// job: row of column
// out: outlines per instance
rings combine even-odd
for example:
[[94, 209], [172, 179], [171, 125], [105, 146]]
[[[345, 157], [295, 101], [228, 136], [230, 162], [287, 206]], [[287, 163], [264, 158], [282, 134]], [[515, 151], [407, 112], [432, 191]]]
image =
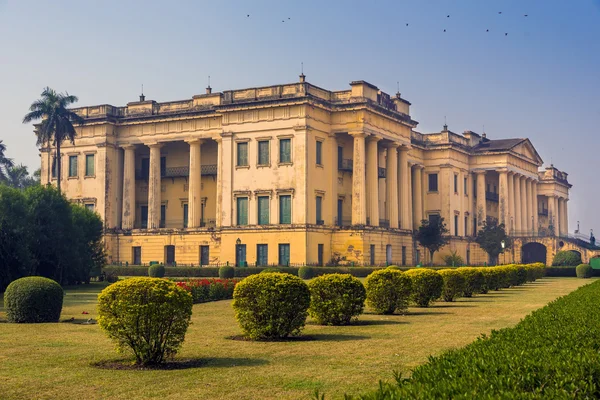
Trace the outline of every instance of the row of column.
[[553, 233], [560, 236], [568, 234], [568, 209], [567, 205], [568, 199], [558, 196], [547, 196], [548, 200], [548, 211], [549, 225], [553, 227]]
[[[391, 143], [386, 145], [386, 186], [385, 217], [389, 222], [389, 228], [413, 229], [413, 213], [418, 216], [419, 222], [422, 214], [422, 187], [421, 168], [416, 168], [418, 176], [412, 179], [411, 166], [408, 160], [409, 146], [402, 146], [398, 143]], [[350, 133], [353, 138], [353, 169], [352, 192], [352, 225], [380, 226], [378, 164], [379, 153], [378, 142], [382, 139], [372, 136], [368, 136], [363, 132]]]
[[[504, 224], [508, 234], [519, 234], [536, 235], [538, 232], [538, 213], [537, 190], [537, 180], [514, 172], [502, 171], [499, 174], [499, 222]], [[478, 203], [478, 217], [483, 218], [478, 221], [478, 225], [482, 225], [483, 221], [486, 217], [485, 210], [485, 172], [480, 172], [477, 179], [482, 179], [483, 183], [483, 189], [478, 185], [477, 201]], [[480, 202], [483, 204], [483, 212], [479, 214]]]
[[[186, 141], [190, 147], [190, 160], [188, 190], [188, 228], [196, 228], [201, 226], [201, 146], [204, 140], [196, 139]], [[161, 183], [160, 150], [163, 145], [161, 142], [147, 145], [150, 149], [148, 187], [148, 229], [156, 229], [160, 227], [161, 209]], [[125, 145], [124, 150], [123, 206], [122, 211], [122, 229], [129, 230], [134, 228], [136, 203], [135, 192], [135, 145]]]

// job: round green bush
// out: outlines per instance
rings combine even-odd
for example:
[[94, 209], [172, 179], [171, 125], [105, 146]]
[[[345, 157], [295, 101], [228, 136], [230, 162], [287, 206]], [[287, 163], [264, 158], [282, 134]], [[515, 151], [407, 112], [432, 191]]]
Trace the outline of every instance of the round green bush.
[[396, 311], [402, 312], [408, 308], [408, 303], [411, 295], [412, 283], [412, 279], [402, 272], [387, 268], [389, 269], [375, 271], [368, 276], [365, 283], [367, 296], [367, 305], [371, 308], [378, 314], [392, 314]]
[[386, 268], [392, 270], [397, 270], [401, 271], [402, 270], [399, 266], [395, 265], [391, 265]]
[[318, 324], [325, 325], [332, 325], [337, 326], [350, 324], [352, 320], [357, 318], [363, 312], [366, 295], [366, 291], [360, 280], [348, 274], [326, 274], [311, 280], [308, 284], [310, 290], [311, 298], [309, 313], [311, 317], [315, 319]]
[[457, 269], [458, 272], [461, 273], [465, 280], [465, 283], [463, 292], [463, 296], [469, 298], [475, 293], [479, 293], [484, 285], [484, 277], [481, 271], [476, 268], [472, 267], [462, 267]]
[[570, 251], [560, 251], [555, 254], [552, 262], [552, 266], [577, 266], [582, 263], [581, 256], [578, 252]]
[[484, 294], [492, 290], [499, 290], [501, 286], [501, 272], [495, 267], [479, 267], [478, 270], [482, 273], [483, 277], [483, 284], [480, 289], [479, 293]]
[[312, 279], [315, 275], [315, 271], [313, 267], [303, 266], [298, 269], [298, 276], [302, 279], [307, 280]]
[[148, 276], [150, 277], [159, 278], [163, 278], [165, 275], [165, 269], [164, 265], [157, 264], [159, 265], [153, 265], [148, 268]]
[[31, 276], [18, 279], [9, 284], [4, 294], [4, 305], [8, 321], [15, 323], [27, 323], [58, 322], [62, 309], [64, 293], [62, 287], [56, 282], [48, 278], [37, 276]]
[[117, 345], [118, 351], [133, 353], [138, 365], [150, 365], [159, 364], [176, 354], [183, 342], [191, 318], [193, 302], [192, 295], [172, 281], [156, 278], [131, 278], [114, 283], [103, 290], [98, 297], [98, 324]]
[[576, 274], [578, 278], [591, 278], [593, 274], [593, 270], [589, 264], [581, 264], [576, 267]]
[[310, 291], [306, 283], [300, 278], [290, 274], [276, 273], [260, 273], [248, 277], [237, 284], [234, 290], [233, 306], [237, 320], [245, 335], [254, 340], [270, 340], [286, 338], [291, 335], [298, 335], [304, 326], [308, 313], [310, 302]]
[[218, 272], [219, 278], [224, 279], [229, 279], [234, 278], [235, 274], [235, 270], [234, 267], [228, 266], [223, 266], [221, 267], [220, 267]]
[[279, 269], [274, 267], [267, 267], [260, 271], [260, 273], [281, 273], [283, 272]]
[[463, 275], [458, 270], [454, 269], [443, 269], [436, 272], [438, 272], [442, 276], [443, 280], [442, 299], [447, 302], [452, 302], [456, 298], [461, 296], [464, 290], [465, 286], [465, 279]]
[[422, 307], [428, 307], [430, 304], [441, 296], [444, 283], [442, 276], [437, 272], [429, 269], [421, 268], [416, 269], [410, 269], [404, 273], [411, 278], [412, 284], [412, 299], [417, 306]]

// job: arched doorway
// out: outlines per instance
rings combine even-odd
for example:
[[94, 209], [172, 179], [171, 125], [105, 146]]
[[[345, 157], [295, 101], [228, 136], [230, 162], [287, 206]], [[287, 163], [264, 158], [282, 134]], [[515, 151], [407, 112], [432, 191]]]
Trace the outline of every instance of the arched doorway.
[[534, 263], [538, 262], [546, 264], [546, 258], [547, 250], [545, 245], [535, 242], [531, 242], [523, 245], [522, 250], [522, 263], [526, 264], [529, 263]]

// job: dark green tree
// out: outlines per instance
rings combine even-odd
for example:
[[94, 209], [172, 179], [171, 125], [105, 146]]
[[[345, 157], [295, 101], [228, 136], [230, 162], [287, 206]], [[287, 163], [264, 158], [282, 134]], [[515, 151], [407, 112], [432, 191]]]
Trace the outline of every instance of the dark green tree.
[[27, 167], [22, 164], [7, 168], [6, 172], [6, 176], [5, 183], [9, 186], [18, 189], [24, 189], [34, 185], [39, 184], [39, 174], [37, 179], [35, 176], [30, 176]]
[[68, 106], [78, 101], [77, 97], [72, 95], [59, 93], [50, 88], [46, 87], [41, 94], [41, 98], [32, 103], [30, 107], [30, 111], [23, 119], [23, 123], [28, 123], [33, 121], [42, 120], [37, 128], [36, 126], [37, 144], [43, 147], [50, 143], [56, 147], [56, 160], [57, 184], [59, 195], [61, 192], [61, 144], [67, 139], [73, 144], [76, 136], [76, 131], [73, 124], [80, 125], [84, 124], [84, 119], [69, 109]]
[[5, 156], [6, 146], [3, 142], [4, 141], [0, 140], [0, 183], [6, 181], [7, 177], [7, 170], [12, 167], [13, 167], [13, 163], [12, 159], [8, 158]]
[[504, 224], [498, 224], [494, 221], [490, 222], [484, 221], [483, 227], [478, 232], [475, 241], [488, 255], [490, 264], [496, 264], [498, 260], [498, 255], [503, 251], [502, 243], [504, 240], [505, 248], [510, 248], [512, 242], [506, 233]]
[[91, 270], [97, 271], [98, 276], [105, 262], [105, 253], [102, 239], [103, 229], [103, 225], [101, 220], [97, 213], [79, 205], [73, 204], [71, 206], [72, 220], [74, 232], [78, 239], [74, 244], [75, 248], [75, 258], [73, 261], [77, 263], [77, 267], [71, 270], [66, 280], [77, 283], [88, 283]]
[[449, 232], [444, 222], [444, 218], [440, 217], [429, 220], [422, 220], [421, 225], [415, 234], [415, 238], [419, 244], [429, 250], [430, 256], [430, 265], [433, 265], [433, 254], [449, 242], [447, 235]]

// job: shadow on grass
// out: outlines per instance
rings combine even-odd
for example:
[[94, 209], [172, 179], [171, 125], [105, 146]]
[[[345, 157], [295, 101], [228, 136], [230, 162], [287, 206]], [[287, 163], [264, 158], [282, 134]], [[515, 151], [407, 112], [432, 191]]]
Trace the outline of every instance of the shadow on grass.
[[455, 308], [466, 308], [477, 307], [476, 305], [466, 304], [472, 299], [470, 298], [460, 298], [460, 301], [448, 302], [440, 302], [435, 304], [428, 307], [430, 309], [434, 309]]
[[245, 366], [257, 366], [269, 364], [267, 360], [250, 358], [231, 358], [226, 357], [222, 358], [183, 358], [170, 361], [157, 365], [153, 365], [143, 366], [135, 365], [131, 359], [106, 360], [93, 363], [90, 364], [95, 368], [114, 370], [135, 370], [139, 371], [160, 370], [180, 370], [211, 367], [214, 368], [229, 368]]
[[[347, 341], [362, 340], [366, 340], [371, 338], [369, 336], [359, 335], [335, 334], [329, 334], [315, 333], [315, 334], [296, 336], [273, 340], [256, 340], [255, 342], [267, 343], [288, 342], [294, 342], [329, 341], [334, 342]], [[245, 336], [241, 335], [227, 336], [226, 339], [242, 341], [253, 341]], [[346, 326], [352, 326], [351, 324]]]
[[[433, 311], [429, 312], [425, 311], [410, 311], [405, 315], [410, 316], [428, 316], [443, 315], [447, 315], [452, 314], [454, 313], [447, 312]], [[432, 309], [431, 308], [433, 307], [430, 307], [426, 308], [422, 308], [422, 310]]]
[[[351, 325], [364, 326], [372, 326], [391, 325], [404, 324], [408, 324], [408, 322], [406, 321], [394, 320], [391, 319], [387, 320], [359, 320]], [[404, 315], [397, 314], [393, 314], [389, 316], [392, 317], [401, 317]], [[376, 314], [371, 314], [374, 315]]]

